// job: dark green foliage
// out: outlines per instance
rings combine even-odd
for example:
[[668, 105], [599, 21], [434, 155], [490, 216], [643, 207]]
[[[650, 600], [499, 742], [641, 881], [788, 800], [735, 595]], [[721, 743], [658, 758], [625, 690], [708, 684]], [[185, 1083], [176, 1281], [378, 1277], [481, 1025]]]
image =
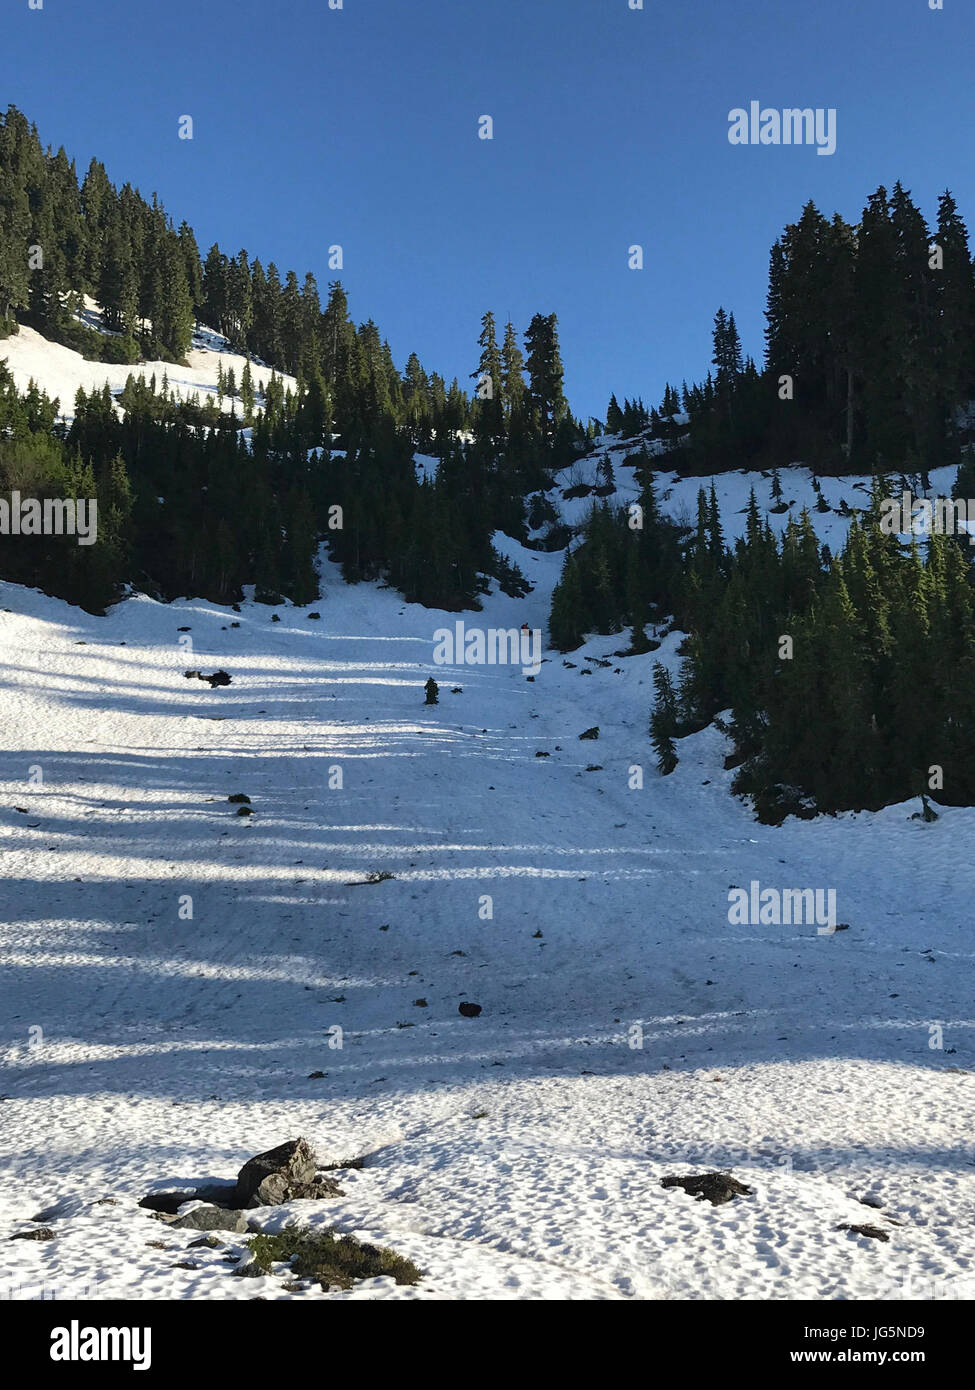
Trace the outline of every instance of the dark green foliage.
[[[869, 199], [857, 227], [837, 215], [829, 220], [810, 202], [772, 247], [769, 270], [765, 366], [761, 371], [743, 354], [733, 315], [719, 308], [714, 321], [713, 369], [702, 382], [683, 389], [681, 403], [690, 416], [687, 425], [676, 424], [678, 396], [668, 385], [661, 409], [649, 416], [653, 436], [663, 441], [682, 472], [711, 473], [744, 466], [785, 465], [798, 458], [828, 473], [900, 470], [926, 477], [932, 467], [958, 462], [965, 438], [955, 422], [955, 411], [975, 394], [975, 291], [967, 230], [948, 191], [941, 195], [934, 237], [907, 191], [898, 182], [890, 194], [882, 186]], [[614, 429], [630, 432], [635, 423], [612, 397], [608, 411]]]
[[[456, 610], [477, 606], [490, 575], [513, 597], [530, 591], [523, 575], [494, 551], [490, 537], [497, 528], [525, 541], [525, 495], [549, 488], [552, 469], [582, 452], [587, 440], [564, 400], [556, 315], [535, 315], [526, 335], [527, 362], [510, 322], [499, 349], [493, 315], [482, 319], [479, 372], [491, 387], [473, 399], [457, 384], [425, 371], [414, 353], [401, 375], [374, 322], [354, 326], [341, 284], [332, 284], [323, 310], [315, 279], [212, 246], [201, 264], [196, 236], [185, 221], [177, 229], [156, 197], [149, 203], [128, 183], [118, 190], [94, 160], [81, 183], [63, 152], [46, 152], [24, 117], [12, 107], [0, 119], [0, 334], [15, 331], [16, 316], [91, 359], [131, 364], [148, 355], [179, 362], [189, 348], [196, 314], [250, 359], [241, 373], [220, 369], [216, 401], [195, 404], [174, 400], [164, 383], [130, 381], [119, 397], [122, 421], [105, 392], [80, 393], [63, 455], [102, 476], [116, 454], [124, 461], [132, 489], [125, 541], [99, 551], [99, 580], [84, 591], [111, 597], [125, 579], [162, 598], [194, 593], [227, 603], [253, 582], [260, 594], [307, 604], [319, 593], [314, 557], [324, 537], [348, 581], [384, 577], [413, 602]], [[94, 574], [94, 556], [72, 561], [61, 575], [37, 547], [25, 550], [8, 576], [58, 586], [68, 598], [78, 571]], [[108, 334], [96, 333], [76, 317], [82, 292], [99, 300]], [[295, 374], [298, 388], [288, 390], [274, 373], [259, 394], [251, 360]], [[417, 478], [413, 451], [437, 455], [437, 475]], [[31, 246], [44, 253], [37, 269], [28, 269]], [[241, 424], [254, 430], [250, 448], [239, 438]], [[217, 409], [230, 398], [232, 416]]]
[[290, 1263], [290, 1277], [297, 1279], [316, 1279], [323, 1288], [349, 1289], [356, 1281], [390, 1275], [399, 1285], [416, 1285], [423, 1272], [412, 1262], [389, 1249], [360, 1242], [352, 1236], [339, 1236], [332, 1230], [306, 1230], [290, 1227], [279, 1233], [257, 1235], [248, 1243], [251, 1258], [266, 1273], [272, 1273], [274, 1264]]
[[[606, 501], [593, 507], [583, 529], [580, 547], [566, 555], [561, 578], [554, 591], [549, 622], [550, 643], [561, 651], [575, 650], [589, 633], [613, 634], [629, 623], [633, 628], [633, 650], [648, 650], [645, 623], [672, 611], [680, 576], [681, 556], [679, 528], [659, 514], [648, 467], [636, 470], [641, 489], [637, 512], [622, 508], [612, 510]], [[720, 527], [711, 542], [719, 544]]]
[[425, 705], [435, 705], [439, 703], [439, 688], [435, 679], [431, 677], [427, 681], [425, 685]]
[[654, 671], [656, 705], [651, 720], [651, 736], [661, 772], [676, 766], [675, 739], [705, 726], [729, 709], [736, 791], [750, 795], [761, 818], [776, 821], [791, 813], [870, 809], [931, 791], [939, 801], [966, 805], [975, 801], [975, 601], [968, 550], [950, 535], [931, 535], [925, 564], [916, 545], [906, 549], [879, 525], [887, 486], [877, 479], [868, 511], [852, 518], [846, 547], [837, 558], [820, 547], [807, 512], [789, 521], [779, 543], [751, 495], [743, 537], [730, 552], [723, 541], [714, 490], [699, 493], [697, 526], [684, 541], [650, 512], [640, 545], [655, 537], [656, 567], [643, 569], [631, 534], [603, 508], [591, 514], [582, 545], [568, 557], [551, 605], [550, 632], [553, 644], [569, 651], [593, 631], [609, 632], [634, 621], [634, 650], [645, 649], [646, 632], [633, 613], [672, 612], [675, 625], [689, 633], [678, 687], [659, 664]]
[[662, 775], [669, 775], [676, 768], [678, 761], [674, 740], [678, 733], [680, 725], [678, 699], [669, 672], [659, 663], [654, 663], [653, 674], [656, 702], [650, 721], [651, 742], [657, 755], [657, 766]]

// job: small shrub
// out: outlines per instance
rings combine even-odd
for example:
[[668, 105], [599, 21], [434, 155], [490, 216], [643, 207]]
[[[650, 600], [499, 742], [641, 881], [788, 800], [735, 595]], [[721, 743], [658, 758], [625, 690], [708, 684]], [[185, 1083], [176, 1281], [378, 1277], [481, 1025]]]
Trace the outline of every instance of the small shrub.
[[291, 1276], [296, 1279], [315, 1278], [324, 1290], [333, 1287], [348, 1289], [357, 1281], [380, 1276], [392, 1276], [398, 1285], [416, 1285], [423, 1272], [412, 1262], [389, 1249], [360, 1242], [351, 1236], [337, 1237], [332, 1230], [316, 1232], [291, 1228], [277, 1234], [260, 1234], [249, 1243], [251, 1257], [265, 1273], [271, 1273], [275, 1264], [289, 1262]]
[[100, 346], [100, 359], [107, 363], [122, 365], [133, 365], [140, 361], [141, 355], [139, 345], [133, 337], [116, 337], [103, 337]]

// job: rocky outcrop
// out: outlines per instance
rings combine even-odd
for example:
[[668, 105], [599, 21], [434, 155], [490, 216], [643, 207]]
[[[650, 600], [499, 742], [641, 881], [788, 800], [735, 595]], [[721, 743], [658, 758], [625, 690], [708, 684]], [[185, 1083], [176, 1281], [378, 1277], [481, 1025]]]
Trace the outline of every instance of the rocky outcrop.
[[[201, 1230], [246, 1230], [246, 1221], [241, 1215], [243, 1209], [277, 1205], [297, 1199], [318, 1200], [344, 1195], [335, 1179], [319, 1172], [316, 1156], [304, 1138], [297, 1138], [251, 1158], [240, 1169], [235, 1183], [211, 1184], [190, 1190], [157, 1191], [147, 1194], [139, 1204], [176, 1227]], [[173, 1222], [182, 1207], [193, 1201], [206, 1203]], [[219, 1224], [221, 1219], [244, 1219], [242, 1226]]]
[[341, 1190], [335, 1180], [317, 1174], [317, 1160], [306, 1140], [300, 1138], [290, 1141], [248, 1160], [238, 1174], [235, 1202], [239, 1208], [248, 1208], [276, 1205], [296, 1199], [321, 1199], [341, 1195]]

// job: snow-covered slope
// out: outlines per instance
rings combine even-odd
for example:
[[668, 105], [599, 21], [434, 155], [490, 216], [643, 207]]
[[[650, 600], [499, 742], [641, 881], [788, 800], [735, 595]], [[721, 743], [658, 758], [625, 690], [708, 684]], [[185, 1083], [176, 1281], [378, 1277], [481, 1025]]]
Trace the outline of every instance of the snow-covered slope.
[[[754, 490], [761, 516], [767, 517], [774, 531], [781, 535], [791, 518], [798, 521], [803, 508], [807, 509], [819, 540], [837, 554], [842, 548], [849, 528], [851, 512], [869, 506], [872, 479], [868, 475], [817, 476], [821, 494], [829, 510], [819, 511], [813, 473], [799, 462], [778, 471], [783, 495], [780, 502], [774, 498], [772, 472], [744, 469], [707, 476], [684, 476], [666, 469], [654, 470], [655, 495], [663, 511], [681, 524], [692, 526], [696, 523], [698, 490], [715, 488], [726, 542], [730, 544], [744, 533], [750, 492]], [[576, 528], [584, 522], [594, 503], [605, 501], [612, 507], [633, 504], [640, 494], [633, 472], [642, 439], [623, 441], [614, 435], [600, 440], [594, 451], [557, 475], [555, 488], [547, 495], [562, 521]], [[915, 478], [913, 496], [950, 497], [957, 471], [954, 465], [931, 470], [926, 493]], [[565, 492], [579, 486], [594, 488], [602, 482], [598, 465], [608, 458], [616, 488], [603, 499], [593, 492], [586, 496], [564, 497]], [[652, 454], [660, 451], [651, 440], [647, 450]], [[535, 534], [544, 535], [544, 526]]]
[[[674, 775], [658, 777], [646, 735], [653, 659], [675, 662], [675, 634], [653, 656], [616, 659], [620, 638], [598, 638], [566, 660], [551, 651], [534, 682], [513, 666], [448, 669], [432, 664], [434, 632], [459, 616], [428, 612], [375, 585], [345, 587], [325, 560], [321, 616], [245, 603], [239, 615], [199, 600], [163, 606], [138, 596], [98, 620], [35, 592], [0, 586], [0, 728], [2, 1155], [12, 1180], [0, 1190], [0, 1292], [135, 1298], [827, 1298], [972, 1296], [975, 1204], [971, 842], [975, 810], [946, 810], [935, 824], [910, 819], [915, 806], [764, 828], [729, 794], [722, 739], [713, 729], [684, 741]], [[345, 1294], [287, 1293], [280, 1278], [235, 1280], [221, 1250], [188, 1247], [195, 1233], [163, 1229], [135, 1204], [150, 1189], [232, 1176], [248, 1155], [304, 1133], [327, 1162], [364, 1156], [364, 1167], [340, 1172], [343, 1198], [258, 1212], [269, 1228], [296, 1218], [370, 1236], [416, 1260], [427, 1273], [414, 1289], [374, 1280]], [[730, 926], [729, 886], [835, 887], [841, 932], [822, 936], [815, 926]], [[543, 626], [561, 558], [503, 543], [537, 587], [524, 602], [493, 594], [466, 626]], [[716, 1207], [660, 1186], [661, 1177], [727, 1167], [752, 1193]], [[47, 1243], [6, 1240], [57, 1201], [67, 1202]], [[231, 672], [224, 690], [182, 678], [185, 668]], [[227, 796], [249, 794], [255, 814], [239, 819]], [[423, 683], [440, 681], [440, 705], [424, 706]], [[886, 1243], [838, 1227], [881, 1226]], [[480, 1018], [459, 1017], [460, 1001], [480, 1003]]]
[[[80, 388], [89, 393], [108, 384], [114, 396], [121, 391], [130, 375], [148, 380], [155, 375], [158, 390], [165, 374], [172, 392], [184, 400], [217, 400], [218, 365], [226, 373], [233, 369], [238, 387], [248, 359], [229, 350], [226, 339], [202, 325], [196, 329], [185, 366], [163, 361], [149, 361], [131, 365], [119, 365], [87, 360], [74, 350], [52, 342], [33, 329], [21, 325], [16, 335], [0, 340], [0, 360], [5, 362], [19, 390], [24, 391], [32, 380], [51, 397], [59, 399], [62, 417], [69, 420], [73, 417], [75, 395]], [[255, 390], [262, 394], [272, 369], [253, 362], [251, 368]], [[97, 306], [88, 298], [85, 319], [87, 326], [98, 328]], [[278, 371], [284, 390], [296, 388], [295, 379]], [[225, 395], [220, 404], [228, 414], [232, 403]], [[238, 399], [233, 404], [238, 416], [242, 413]]]

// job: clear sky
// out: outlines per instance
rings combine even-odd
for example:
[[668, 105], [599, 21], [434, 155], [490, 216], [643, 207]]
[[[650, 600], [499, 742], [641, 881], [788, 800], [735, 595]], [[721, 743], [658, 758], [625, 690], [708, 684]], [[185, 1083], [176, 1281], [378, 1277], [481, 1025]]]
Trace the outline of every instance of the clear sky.
[[[330, 243], [344, 247], [344, 281], [355, 320], [375, 319], [401, 367], [414, 349], [428, 370], [464, 377], [474, 369], [480, 316], [488, 307], [523, 330], [533, 312], [558, 312], [569, 399], [576, 413], [603, 415], [610, 390], [658, 404], [665, 379], [701, 378], [709, 367], [711, 322], [719, 304], [735, 312], [746, 351], [760, 360], [769, 247], [807, 199], [856, 221], [870, 191], [901, 179], [931, 221], [939, 191], [950, 186], [975, 233], [975, 14], [970, 0], [946, 0], [940, 13], [923, 0], [646, 0], [642, 12], [625, 0], [344, 0], [340, 11], [321, 0], [48, 0], [36, 11], [24, 0], [4, 0], [0, 21], [0, 102], [18, 105], [53, 147], [63, 144], [82, 172], [94, 154], [116, 184], [129, 181], [195, 227], [203, 253], [213, 243], [316, 276], [325, 299]], [[767, 107], [836, 108], [837, 151], [821, 157], [812, 146], [732, 146], [727, 114], [755, 100]], [[629, 270], [626, 251], [643, 246], [645, 269]], [[494, 140], [477, 139], [482, 114], [494, 117]], [[194, 140], [177, 139], [178, 119], [193, 116]]]

